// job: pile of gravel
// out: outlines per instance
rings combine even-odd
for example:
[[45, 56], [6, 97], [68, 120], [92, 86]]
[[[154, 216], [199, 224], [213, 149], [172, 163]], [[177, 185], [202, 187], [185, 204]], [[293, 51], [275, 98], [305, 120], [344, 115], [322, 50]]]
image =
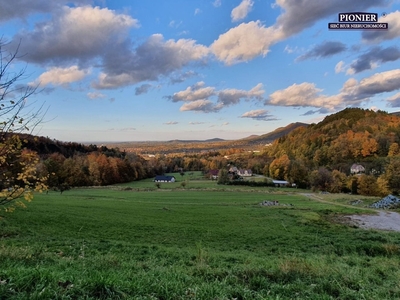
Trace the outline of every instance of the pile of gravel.
[[400, 199], [392, 195], [388, 195], [379, 201], [374, 203], [370, 205], [370, 207], [375, 208], [382, 209], [386, 209], [394, 207], [400, 206]]

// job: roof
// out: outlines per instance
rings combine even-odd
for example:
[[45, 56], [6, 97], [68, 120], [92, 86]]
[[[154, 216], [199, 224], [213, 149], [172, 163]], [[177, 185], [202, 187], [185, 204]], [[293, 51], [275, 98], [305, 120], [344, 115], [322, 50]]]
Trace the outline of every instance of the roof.
[[157, 175], [155, 178], [155, 180], [169, 181], [173, 180], [171, 179], [176, 177], [172, 176], [167, 176], [161, 175]]
[[273, 183], [276, 184], [289, 184], [289, 182], [284, 180], [273, 180]]
[[209, 170], [209, 174], [215, 176], [217, 176], [219, 172], [219, 170]]
[[351, 167], [351, 171], [360, 172], [365, 171], [365, 167], [359, 164], [353, 164]]

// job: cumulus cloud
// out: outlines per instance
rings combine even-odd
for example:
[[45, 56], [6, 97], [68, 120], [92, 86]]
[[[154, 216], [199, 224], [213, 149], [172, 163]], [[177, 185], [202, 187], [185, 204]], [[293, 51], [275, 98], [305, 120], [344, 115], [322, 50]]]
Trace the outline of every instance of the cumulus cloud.
[[351, 102], [355, 102], [364, 101], [376, 95], [387, 92], [391, 92], [400, 89], [400, 69], [393, 70], [375, 74], [369, 77], [363, 79], [359, 82], [355, 79], [350, 79], [346, 81], [341, 91], [342, 97], [347, 103]]
[[248, 91], [244, 90], [234, 89], [226, 89], [218, 92], [218, 103], [224, 105], [222, 106], [227, 106], [236, 104], [240, 102], [240, 100], [260, 100], [264, 99], [262, 97], [265, 92], [263, 89], [263, 85], [260, 83], [255, 86], [255, 87]]
[[0, 22], [8, 21], [15, 18], [19, 19], [24, 20], [30, 15], [37, 13], [46, 13], [53, 12], [60, 8], [64, 5], [71, 3], [77, 5], [88, 4], [92, 2], [92, 0], [77, 0], [73, 1], [65, 0], [52, 1], [44, 0], [34, 0], [36, 1], [28, 0], [19, 0], [7, 1], [1, 1]]
[[330, 109], [323, 108], [319, 108], [321, 109], [314, 110], [310, 110], [300, 116], [307, 116], [317, 114], [326, 114], [332, 111], [328, 110]]
[[82, 70], [77, 66], [72, 66], [67, 68], [62, 68], [56, 67], [50, 68], [45, 72], [41, 74], [34, 84], [37, 85], [44, 86], [49, 84], [58, 85], [65, 85], [74, 82], [82, 80], [85, 76], [89, 74], [89, 70]]
[[347, 71], [347, 74], [353, 74], [372, 69], [379, 63], [383, 63], [400, 59], [400, 51], [398, 47], [394, 46], [384, 48], [377, 46], [379, 47], [374, 47], [367, 52], [359, 56], [359, 58], [352, 63]]
[[332, 109], [338, 104], [336, 99], [319, 94], [323, 90], [316, 88], [315, 84], [306, 82], [299, 84], [294, 84], [285, 89], [276, 91], [270, 95], [268, 101], [267, 99], [266, 104], [276, 105], [283, 106], [306, 107], [328, 107]]
[[103, 94], [98, 92], [89, 92], [88, 94], [87, 92], [87, 97], [92, 100], [104, 98], [107, 96]]
[[197, 100], [187, 103], [185, 103], [180, 109], [180, 111], [195, 111], [208, 113], [211, 112], [215, 112], [219, 110], [219, 108], [215, 107], [214, 103], [212, 101], [208, 100]]
[[380, 22], [388, 23], [388, 30], [367, 30], [362, 32], [362, 38], [364, 42], [373, 43], [379, 43], [387, 40], [391, 40], [396, 38], [400, 36], [400, 11], [395, 11], [395, 12], [387, 14], [385, 18], [379, 19], [379, 23]]
[[136, 96], [147, 93], [152, 86], [151, 84], [144, 84], [140, 86], [135, 88], [135, 94]]
[[130, 28], [139, 26], [139, 22], [127, 15], [117, 14], [113, 11], [106, 8], [84, 6], [74, 8], [64, 7], [58, 13], [54, 14], [52, 20], [45, 22], [37, 23], [33, 31], [22, 31], [15, 35], [13, 39], [15, 45], [22, 41], [20, 48], [20, 53], [28, 53], [20, 59], [31, 62], [44, 64], [52, 61], [57, 62], [75, 61], [83, 62], [104, 54], [110, 45], [119, 44], [127, 38], [127, 33]]
[[391, 107], [400, 107], [400, 92], [386, 99], [388, 102], [388, 106]]
[[202, 100], [207, 99], [215, 94], [215, 88], [211, 87], [205, 87], [205, 83], [202, 81], [190, 86], [183, 91], [179, 91], [179, 92], [173, 94], [172, 97], [168, 97], [174, 102], [183, 101], [191, 101]]
[[172, 74], [170, 77], [170, 81], [172, 84], [179, 83], [183, 82], [190, 78], [198, 75], [198, 73], [193, 71], [187, 71], [185, 72], [176, 74]]
[[210, 47], [216, 57], [227, 65], [231, 65], [235, 63], [248, 61], [260, 55], [265, 56], [269, 51], [269, 47], [274, 43], [280, 39], [279, 32], [270, 27], [266, 28], [260, 21], [252, 21], [248, 23], [243, 23], [234, 28], [231, 29], [225, 33], [220, 35], [218, 39], [212, 43]]
[[[191, 111], [216, 112], [225, 107], [237, 104], [241, 101], [252, 101], [250, 100], [259, 101], [264, 100], [263, 95], [265, 92], [263, 89], [263, 85], [260, 83], [248, 91], [237, 89], [226, 89], [218, 91], [213, 87], [207, 87], [203, 81], [200, 81], [193, 85], [188, 87], [184, 90], [175, 93], [171, 96], [164, 97], [174, 102], [180, 102], [178, 101], [188, 102], [181, 107], [181, 111]], [[209, 99], [214, 97], [218, 98], [215, 103]]]
[[195, 15], [197, 15], [201, 13], [203, 11], [201, 9], [197, 8], [196, 7], [194, 14]]
[[242, 118], [250, 118], [256, 120], [268, 121], [277, 120], [274, 116], [269, 114], [269, 111], [262, 109], [258, 109], [260, 110], [252, 110], [243, 114], [241, 117]]
[[347, 49], [346, 45], [340, 42], [336, 41], [326, 41], [321, 44], [315, 46], [304, 54], [295, 59], [297, 60], [295, 61], [301, 61], [314, 58], [323, 58], [335, 55], [346, 50]]
[[[377, 73], [359, 81], [352, 77], [344, 83], [342, 88], [338, 94], [330, 96], [321, 94], [322, 90], [318, 88], [312, 83], [308, 83], [294, 84], [285, 89], [276, 91], [270, 95], [265, 105], [291, 106], [294, 107], [314, 107], [320, 109], [325, 109], [324, 113], [336, 109], [340, 109], [347, 106], [359, 105], [363, 102], [367, 102], [373, 97], [385, 93], [395, 91], [400, 89], [400, 69]], [[397, 103], [397, 96], [390, 99], [391, 103]], [[307, 111], [306, 116], [315, 113], [314, 111]], [[323, 113], [320, 110], [316, 112]]]
[[111, 88], [115, 88], [144, 81], [156, 81], [162, 76], [167, 76], [196, 61], [200, 62], [208, 55], [209, 51], [207, 47], [198, 44], [193, 40], [188, 39], [170, 40], [165, 41], [161, 34], [154, 34], [147, 39], [144, 43], [140, 45], [133, 51], [129, 48], [125, 48], [121, 47], [112, 52], [107, 53], [104, 57], [104, 72], [93, 85], [97, 89]]
[[179, 123], [180, 122], [174, 121], [170, 121], [163, 124], [168, 125], [175, 125]]
[[242, 2], [236, 7], [232, 10], [231, 15], [232, 22], [236, 22], [241, 20], [245, 18], [251, 10], [251, 9], [253, 5], [253, 1], [251, 0], [242, 0]]
[[[30, 31], [22, 31], [15, 35], [11, 44], [16, 45], [22, 40], [19, 53], [28, 53], [19, 59], [43, 65], [78, 65], [81, 69], [93, 64], [100, 68], [100, 74], [97, 80], [92, 83], [92, 87], [98, 89], [115, 89], [145, 81], [155, 81], [178, 73], [186, 66], [193, 63], [205, 64], [209, 51], [208, 47], [201, 45], [190, 39], [167, 40], [160, 34], [155, 34], [134, 48], [129, 36], [129, 30], [140, 26], [139, 21], [125, 14], [118, 14], [111, 9], [87, 6], [77, 7], [70, 7], [64, 6], [54, 13], [52, 19], [39, 23]], [[181, 79], [185, 78], [183, 73]]]
[[336, 0], [326, 1], [302, 0], [300, 6], [298, 0], [276, 0], [276, 5], [279, 5], [285, 12], [279, 16], [275, 25], [273, 26], [281, 31], [282, 35], [286, 38], [302, 31], [306, 28], [310, 27], [320, 20], [332, 15], [336, 17], [338, 12], [357, 11], [366, 11], [371, 7], [383, 6], [387, 4], [388, 0], [354, 0], [350, 1]]
[[[326, 1], [302, 0], [301, 5], [295, 0], [276, 0], [274, 7], [280, 7], [284, 12], [277, 18], [276, 23], [269, 27], [262, 25], [260, 21], [243, 23], [221, 35], [211, 46], [214, 55], [221, 61], [228, 65], [236, 63], [248, 61], [258, 56], [264, 56], [269, 52], [269, 48], [274, 44], [296, 34], [313, 25], [318, 21], [332, 15], [337, 16], [338, 11], [366, 11], [371, 7], [383, 6], [387, 4], [389, 0], [358, 0], [350, 1], [336, 0]], [[400, 21], [392, 20], [393, 25], [400, 23]], [[390, 31], [398, 34], [400, 30], [396, 27], [395, 31]]]

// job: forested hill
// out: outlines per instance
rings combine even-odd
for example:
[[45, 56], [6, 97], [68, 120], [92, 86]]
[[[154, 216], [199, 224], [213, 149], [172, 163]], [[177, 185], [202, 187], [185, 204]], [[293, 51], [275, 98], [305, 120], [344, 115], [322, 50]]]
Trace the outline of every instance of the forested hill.
[[334, 168], [339, 164], [372, 160], [379, 157], [387, 157], [388, 155], [397, 154], [400, 137], [400, 117], [394, 114], [390, 114], [382, 111], [377, 112], [358, 108], [348, 108], [335, 114], [328, 116], [318, 124], [313, 124], [307, 127], [301, 127], [278, 139], [274, 142], [272, 146], [266, 148], [265, 152], [272, 157], [279, 157], [285, 154], [291, 159], [300, 160], [306, 163], [310, 163], [315, 166], [326, 166]]
[[67, 158], [71, 157], [77, 154], [88, 154], [94, 152], [105, 154], [108, 157], [117, 157], [121, 158], [125, 157], [125, 152], [121, 151], [117, 148], [112, 148], [105, 146], [98, 146], [93, 144], [89, 145], [85, 145], [80, 143], [74, 142], [64, 142], [53, 139], [47, 137], [30, 135], [31, 134], [18, 134], [20, 140], [21, 140], [23, 148], [26, 148], [36, 152], [40, 156], [45, 158], [52, 154], [57, 153], [62, 155]]
[[258, 136], [251, 137], [238, 141], [244, 141], [242, 142], [246, 145], [260, 145], [260, 144], [264, 145], [270, 143], [271, 143], [278, 138], [288, 134], [294, 130], [300, 127], [307, 127], [310, 125], [305, 123], [295, 122], [297, 123], [292, 123], [284, 127], [280, 127], [269, 133]]

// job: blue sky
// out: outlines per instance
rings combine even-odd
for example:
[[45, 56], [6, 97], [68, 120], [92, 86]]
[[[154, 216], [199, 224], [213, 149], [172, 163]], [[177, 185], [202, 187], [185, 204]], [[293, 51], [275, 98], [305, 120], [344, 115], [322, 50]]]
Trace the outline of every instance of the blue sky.
[[[98, 0], [55, 1], [41, 0], [0, 0], [0, 16], [3, 50], [12, 52], [19, 43], [18, 58], [12, 65], [12, 70], [26, 68], [25, 76], [17, 85], [38, 86], [39, 93], [28, 100], [35, 106], [43, 104], [47, 111], [44, 120], [34, 133], [64, 141], [86, 142], [224, 138], [237, 139], [256, 134], [263, 134], [293, 122], [318, 122], [327, 115], [349, 107], [379, 109], [391, 112], [400, 111], [400, 0], [334, 0], [326, 1], [304, 0], [169, 0]], [[378, 22], [388, 23], [389, 30], [328, 30], [328, 23], [338, 22], [338, 12], [366, 12], [379, 14]]]

